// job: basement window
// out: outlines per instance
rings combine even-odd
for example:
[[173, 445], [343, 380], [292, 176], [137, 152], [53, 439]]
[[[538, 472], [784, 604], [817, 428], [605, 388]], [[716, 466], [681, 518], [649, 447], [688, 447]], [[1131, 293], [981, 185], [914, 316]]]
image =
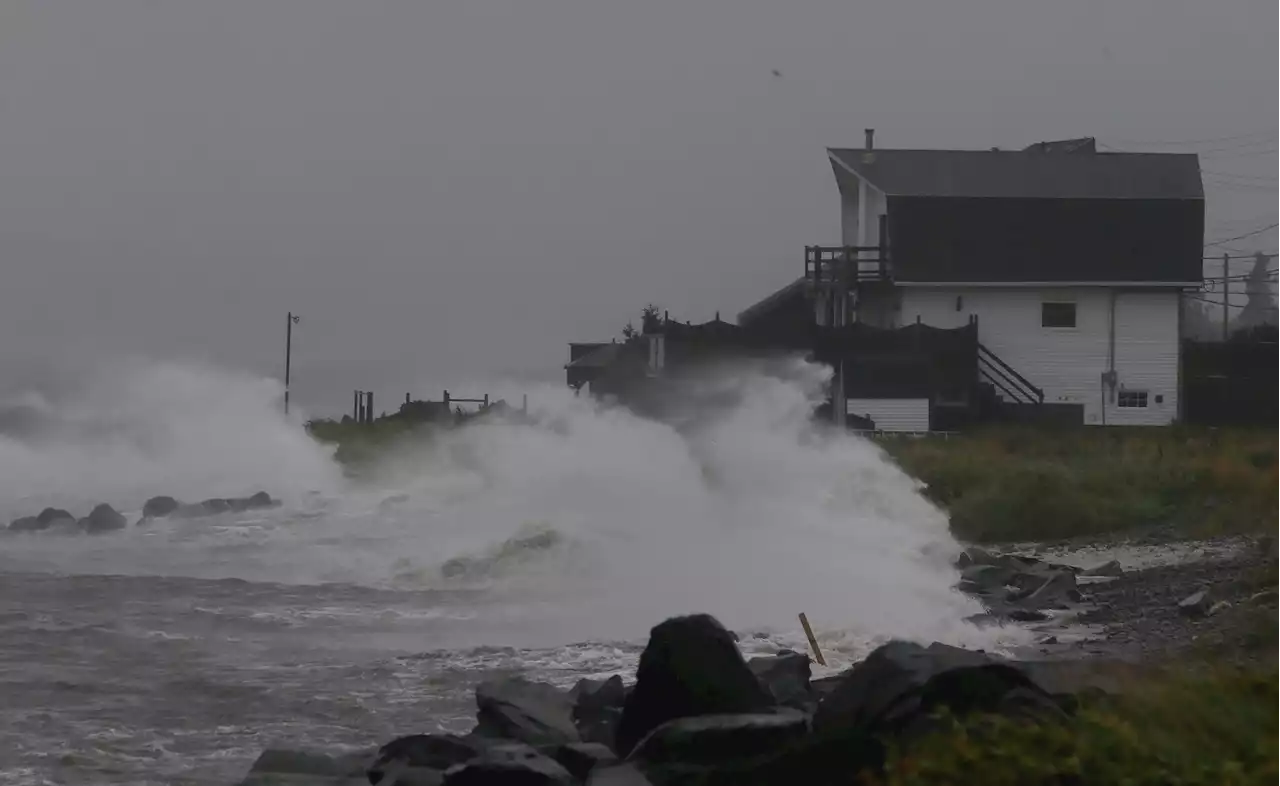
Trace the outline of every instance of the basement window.
[[1076, 314], [1076, 304], [1072, 302], [1043, 302], [1042, 307], [1042, 327], [1051, 328], [1073, 328], [1077, 327]]
[[1148, 392], [1144, 390], [1120, 390], [1118, 393], [1117, 406], [1120, 408], [1146, 408], [1148, 405]]

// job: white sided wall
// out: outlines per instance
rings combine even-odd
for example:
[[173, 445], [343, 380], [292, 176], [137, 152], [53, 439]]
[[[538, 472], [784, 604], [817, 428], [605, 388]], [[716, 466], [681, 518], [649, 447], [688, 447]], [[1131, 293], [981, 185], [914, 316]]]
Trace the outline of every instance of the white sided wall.
[[[1083, 404], [1086, 425], [1164, 425], [1173, 421], [1177, 415], [1179, 349], [1178, 326], [1179, 295], [1176, 291], [1114, 290], [1107, 288], [1024, 288], [1020, 287], [944, 288], [903, 287], [900, 324], [909, 324], [918, 318], [926, 325], [942, 328], [963, 327], [974, 314], [979, 320], [979, 341], [1044, 393], [1046, 403]], [[1113, 292], [1115, 296], [1115, 351], [1116, 389], [1144, 390], [1148, 392], [1146, 409], [1117, 407], [1116, 397], [1101, 382], [1107, 368]], [[1076, 302], [1076, 328], [1047, 328], [1040, 326], [1042, 302]]]
[[877, 430], [895, 432], [927, 432], [929, 428], [929, 400], [924, 398], [918, 399], [863, 399], [849, 398], [847, 402], [846, 412], [850, 415], [870, 418], [874, 423]]

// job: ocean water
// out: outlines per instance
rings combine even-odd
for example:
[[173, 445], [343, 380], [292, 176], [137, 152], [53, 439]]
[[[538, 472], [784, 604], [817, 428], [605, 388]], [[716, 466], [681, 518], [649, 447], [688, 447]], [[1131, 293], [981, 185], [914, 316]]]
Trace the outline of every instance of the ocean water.
[[159, 521], [100, 536], [0, 533], [0, 784], [224, 784], [234, 782], [268, 744], [328, 750], [374, 746], [402, 733], [470, 729], [475, 682], [493, 675], [518, 673], [568, 686], [581, 677], [631, 672], [651, 626], [672, 614], [709, 611], [738, 633], [748, 656], [807, 647], [795, 615], [806, 612], [834, 672], [893, 636], [997, 649], [1025, 641], [1022, 631], [973, 627], [962, 620], [981, 608], [954, 590], [956, 545], [939, 510], [871, 442], [814, 426], [807, 417], [826, 383], [822, 369], [791, 361], [721, 370], [689, 386], [677, 426], [647, 420], [556, 389], [531, 392], [529, 422], [480, 424], [404, 444], [359, 482], [347, 479], [330, 454], [280, 413], [276, 383], [220, 369], [178, 364], [130, 364], [88, 380], [80, 392], [51, 403], [27, 394], [25, 427], [0, 433], [0, 517], [7, 521], [53, 504], [80, 514], [105, 501], [135, 520], [146, 498], [163, 493], [190, 501], [266, 490], [283, 503], [274, 509], [183, 521]]

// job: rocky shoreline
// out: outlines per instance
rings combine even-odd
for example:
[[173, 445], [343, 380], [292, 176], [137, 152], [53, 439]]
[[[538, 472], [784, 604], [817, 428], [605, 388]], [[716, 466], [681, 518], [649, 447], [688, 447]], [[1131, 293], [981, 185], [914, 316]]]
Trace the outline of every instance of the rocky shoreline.
[[[1087, 569], [1021, 554], [969, 548], [959, 557], [960, 589], [982, 600], [987, 612], [974, 620], [977, 624], [1043, 623], [1041, 642], [1016, 660], [939, 644], [889, 642], [841, 674], [813, 680], [809, 655], [791, 651], [745, 660], [733, 635], [707, 614], [669, 619], [653, 629], [632, 684], [619, 677], [581, 681], [569, 691], [517, 677], [482, 683], [475, 689], [476, 725], [468, 735], [411, 734], [369, 750], [332, 755], [267, 749], [240, 786], [299, 785], [452, 786], [522, 784], [625, 786], [697, 784], [844, 784], [881, 771], [889, 746], [907, 747], [933, 728], [940, 709], [959, 716], [974, 712], [1065, 719], [1075, 710], [1077, 691], [1115, 688], [1094, 665], [1170, 654], [1229, 624], [1232, 609], [1256, 606], [1275, 610], [1275, 583], [1260, 590], [1240, 576], [1275, 564], [1274, 539], [1222, 549], [1211, 559], [1127, 571], [1115, 560]], [[1090, 634], [1064, 643], [1051, 633], [1054, 627], [1089, 626]]]
[[841, 675], [813, 681], [808, 656], [790, 651], [745, 661], [733, 635], [708, 614], [671, 618], [653, 629], [630, 687], [619, 676], [602, 681], [583, 680], [569, 692], [517, 677], [479, 684], [475, 692], [477, 724], [467, 735], [419, 734], [394, 739], [375, 750], [334, 756], [277, 750], [264, 751], [240, 786], [307, 784], [402, 786], [449, 786], [522, 784], [620, 786], [695, 784], [830, 784], [854, 782], [859, 773], [877, 773], [886, 761], [888, 741], [905, 745], [930, 730], [940, 709], [960, 715], [978, 711], [1061, 718], [1072, 712], [1072, 697], [1047, 689], [1033, 671], [998, 657], [939, 644], [926, 646], [900, 641], [887, 644]]
[[[94, 535], [123, 530], [128, 526], [127, 518], [107, 503], [97, 504], [85, 517], [77, 517], [68, 510], [57, 508], [45, 508], [37, 515], [21, 517], [13, 520], [8, 527], [9, 531], [19, 533], [51, 532], [61, 534], [81, 533]], [[170, 518], [190, 519], [207, 517], [230, 512], [243, 512], [278, 507], [280, 503], [263, 490], [247, 497], [212, 498], [196, 503], [184, 503], [170, 496], [159, 496], [148, 499], [136, 524], [143, 525], [159, 519]]]

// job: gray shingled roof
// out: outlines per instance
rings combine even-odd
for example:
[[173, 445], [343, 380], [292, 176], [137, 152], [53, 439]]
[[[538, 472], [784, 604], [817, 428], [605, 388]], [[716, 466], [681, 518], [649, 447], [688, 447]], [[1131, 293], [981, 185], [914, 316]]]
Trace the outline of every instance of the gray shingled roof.
[[856, 183], [845, 168], [852, 171], [889, 196], [1112, 199], [1203, 199], [1204, 195], [1197, 154], [1148, 153], [1065, 153], [1022, 151], [899, 150], [828, 149], [841, 189]]

